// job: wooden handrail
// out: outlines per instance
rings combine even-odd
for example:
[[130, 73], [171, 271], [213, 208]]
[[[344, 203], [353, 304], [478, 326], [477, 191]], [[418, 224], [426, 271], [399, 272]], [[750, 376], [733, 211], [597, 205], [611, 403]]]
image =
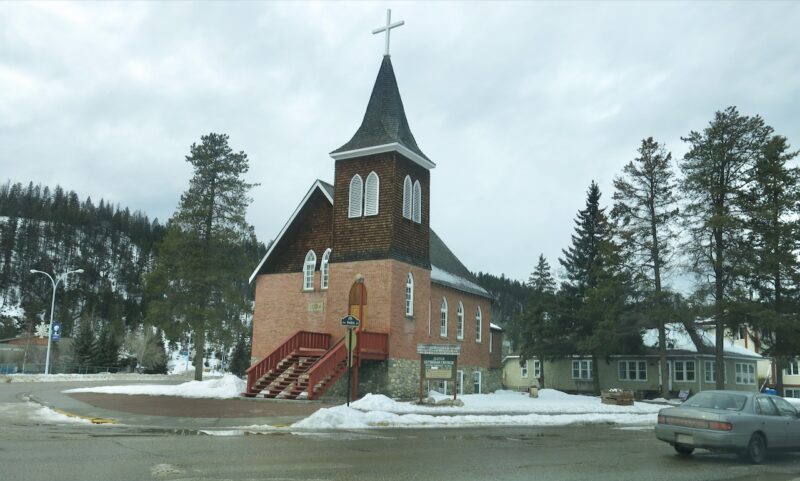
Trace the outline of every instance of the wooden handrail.
[[280, 362], [294, 352], [301, 348], [312, 349], [328, 349], [330, 345], [330, 334], [318, 333], [301, 330], [297, 332], [281, 345], [263, 359], [246, 370], [247, 376], [247, 389], [249, 393], [251, 388], [264, 376], [277, 367]]
[[324, 380], [326, 376], [335, 372], [336, 366], [342, 362], [346, 362], [347, 358], [346, 335], [332, 346], [325, 355], [315, 362], [308, 372], [308, 383], [307, 387], [308, 399], [314, 399], [315, 390], [317, 385]]
[[365, 332], [362, 331], [359, 335], [358, 343], [357, 346], [359, 351], [379, 352], [388, 354], [388, 334], [383, 333]]

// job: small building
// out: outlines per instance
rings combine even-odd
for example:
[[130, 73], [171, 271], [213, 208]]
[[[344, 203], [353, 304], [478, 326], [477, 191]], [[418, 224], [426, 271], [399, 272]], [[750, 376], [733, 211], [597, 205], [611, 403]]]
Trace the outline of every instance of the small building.
[[[637, 392], [643, 396], [658, 395], [663, 381], [667, 383], [669, 391], [676, 392], [687, 390], [693, 392], [716, 388], [714, 338], [707, 332], [699, 330], [698, 334], [705, 346], [699, 351], [681, 325], [671, 324], [667, 326], [667, 351], [668, 373], [661, 372], [658, 348], [658, 332], [655, 328], [645, 331], [642, 337], [644, 348], [639, 354], [613, 355], [596, 367], [590, 357], [576, 356], [540, 363], [538, 359], [530, 359], [520, 365], [519, 356], [509, 356], [504, 360], [503, 381], [505, 389], [526, 389], [531, 386], [539, 386], [539, 369], [544, 368], [544, 387], [569, 392], [594, 392], [594, 377], [599, 375], [600, 389], [620, 388]], [[754, 391], [759, 389], [757, 370], [758, 363], [763, 357], [727, 340], [724, 349], [726, 389]]]

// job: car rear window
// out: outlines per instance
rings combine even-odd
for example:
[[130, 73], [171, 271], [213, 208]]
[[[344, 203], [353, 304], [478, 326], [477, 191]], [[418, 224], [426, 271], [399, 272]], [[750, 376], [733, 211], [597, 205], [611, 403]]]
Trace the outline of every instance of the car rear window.
[[701, 392], [688, 399], [683, 406], [698, 408], [703, 408], [724, 410], [739, 411], [743, 409], [747, 399], [747, 396], [725, 393], [721, 393]]

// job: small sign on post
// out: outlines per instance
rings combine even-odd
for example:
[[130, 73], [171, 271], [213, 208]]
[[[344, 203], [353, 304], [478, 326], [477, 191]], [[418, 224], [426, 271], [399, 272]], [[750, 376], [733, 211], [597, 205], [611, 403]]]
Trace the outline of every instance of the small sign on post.
[[347, 392], [347, 406], [349, 407], [351, 395], [353, 356], [353, 350], [355, 346], [353, 335], [353, 330], [357, 328], [360, 324], [359, 319], [351, 315], [349, 315], [341, 319], [341, 325], [347, 328], [348, 332], [348, 338], [346, 346], [348, 353], [347, 363], [348, 369]]
[[52, 340], [53, 342], [57, 342], [60, 341], [61, 337], [62, 330], [62, 326], [61, 322], [56, 321], [58, 322], [53, 323]]

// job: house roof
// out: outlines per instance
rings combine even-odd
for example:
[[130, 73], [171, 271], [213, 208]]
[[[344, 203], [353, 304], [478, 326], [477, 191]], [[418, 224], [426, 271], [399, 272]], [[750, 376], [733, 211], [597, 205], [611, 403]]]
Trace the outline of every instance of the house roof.
[[349, 142], [329, 154], [335, 159], [343, 159], [390, 151], [397, 151], [411, 160], [429, 169], [435, 168], [435, 164], [424, 154], [418, 146], [408, 124], [391, 61], [388, 55], [383, 58], [361, 125]]
[[[698, 353], [698, 349], [692, 341], [682, 324], [676, 323], [670, 323], [665, 326], [668, 351], [674, 353], [682, 352], [687, 354], [694, 353]], [[762, 356], [743, 347], [735, 344], [731, 339], [724, 340], [723, 351], [726, 356], [746, 357], [756, 359], [762, 359]], [[707, 332], [702, 330], [697, 330], [697, 333], [704, 345], [704, 349], [701, 349], [700, 354], [712, 354], [716, 345], [714, 336]], [[642, 340], [645, 347], [654, 349], [658, 347], [658, 329], [648, 329], [643, 333]]]
[[[477, 278], [473, 275], [444, 243], [438, 235], [431, 228], [430, 233], [430, 243], [429, 247], [431, 266], [431, 278], [432, 282], [479, 296], [491, 298], [490, 294], [478, 284]], [[328, 201], [333, 205], [334, 186], [318, 179], [313, 184], [271, 245], [265, 255], [251, 275], [249, 279], [250, 284], [259, 273], [261, 269], [297, 216], [309, 200], [316, 189], [320, 190]]]

